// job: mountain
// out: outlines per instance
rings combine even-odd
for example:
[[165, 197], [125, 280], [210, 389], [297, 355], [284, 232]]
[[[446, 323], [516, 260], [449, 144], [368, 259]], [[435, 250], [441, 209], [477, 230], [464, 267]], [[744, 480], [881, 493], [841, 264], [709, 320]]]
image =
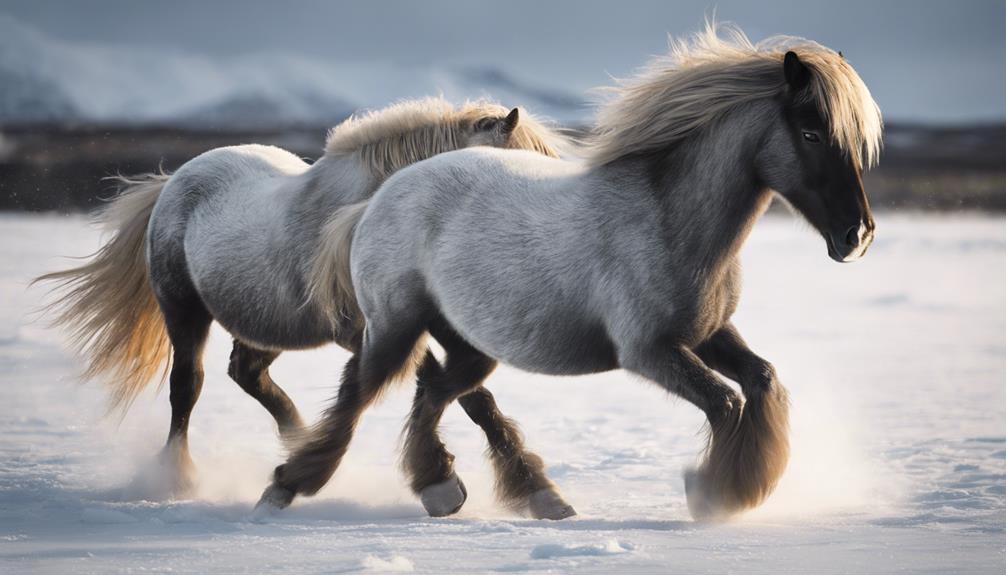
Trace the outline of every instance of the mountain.
[[0, 121], [13, 121], [31, 123], [44, 123], [77, 119], [80, 114], [70, 97], [63, 91], [59, 85], [47, 79], [23, 70], [0, 68]]
[[407, 67], [384, 62], [325, 61], [284, 53], [252, 54], [228, 58], [215, 58], [164, 48], [142, 48], [66, 42], [45, 35], [13, 19], [0, 14], [0, 121], [8, 125], [63, 121], [131, 124], [196, 125], [220, 128], [276, 127], [292, 124], [329, 124], [361, 108], [377, 108], [401, 99], [441, 94], [452, 101], [488, 97], [507, 105], [521, 105], [535, 113], [562, 122], [583, 122], [588, 109], [581, 97], [558, 89], [524, 82], [509, 71], [491, 67], [450, 69], [433, 66]]

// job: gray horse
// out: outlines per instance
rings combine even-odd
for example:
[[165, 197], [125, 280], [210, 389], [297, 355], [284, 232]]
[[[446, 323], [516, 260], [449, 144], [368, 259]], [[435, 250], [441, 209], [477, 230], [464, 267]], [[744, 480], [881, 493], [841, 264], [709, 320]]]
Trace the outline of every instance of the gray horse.
[[[352, 301], [331, 315], [310, 296], [311, 277], [322, 272], [348, 276], [348, 260], [315, 269], [324, 251], [332, 214], [345, 205], [362, 206], [388, 176], [403, 167], [439, 153], [471, 146], [518, 148], [554, 156], [564, 140], [530, 116], [486, 101], [455, 107], [439, 98], [405, 102], [345, 121], [330, 132], [324, 156], [311, 166], [284, 149], [258, 145], [232, 146], [209, 151], [185, 163], [174, 174], [123, 179], [127, 189], [102, 213], [106, 226], [114, 235], [86, 265], [40, 277], [64, 289], [52, 306], [59, 312], [55, 322], [69, 328], [72, 339], [89, 363], [85, 377], [106, 379], [111, 384], [111, 406], [126, 409], [139, 392], [153, 380], [171, 352], [170, 383], [171, 425], [162, 460], [166, 467], [166, 485], [173, 495], [187, 494], [194, 485], [187, 436], [189, 418], [203, 384], [202, 353], [211, 322], [216, 320], [235, 337], [228, 374], [272, 414], [285, 438], [296, 437], [303, 424], [295, 405], [269, 375], [268, 368], [282, 350], [314, 347], [334, 341], [356, 351], [361, 323]], [[541, 461], [524, 450], [518, 434], [487, 392], [464, 400], [463, 406], [488, 435], [498, 457]], [[540, 465], [534, 471], [545, 481]]]
[[[340, 222], [356, 231], [339, 236], [351, 242], [351, 283], [318, 304], [338, 310], [352, 293], [367, 323], [360, 347], [345, 368], [338, 396], [310, 437], [276, 471], [259, 504], [286, 507], [297, 494], [314, 494], [332, 475], [351, 438], [354, 423], [390, 380], [418, 366], [419, 388], [407, 432], [405, 461], [430, 514], [452, 513], [462, 506], [467, 494], [435, 429], [448, 403], [477, 391], [499, 361], [532, 372], [569, 375], [624, 368], [691, 402], [706, 414], [712, 433], [703, 462], [685, 478], [689, 507], [695, 518], [721, 518], [757, 505], [773, 490], [788, 461], [788, 398], [770, 363], [749, 350], [731, 320], [741, 290], [738, 250], [775, 192], [782, 196], [823, 235], [831, 258], [844, 262], [860, 258], [873, 240], [874, 224], [860, 176], [879, 154], [882, 126], [879, 110], [859, 76], [841, 55], [810, 41], [786, 36], [754, 45], [739, 31], [730, 27], [726, 38], [711, 24], [621, 86], [601, 114], [584, 163], [574, 163], [527, 152], [481, 148], [443, 154], [395, 173], [365, 207]], [[562, 518], [572, 512], [556, 490], [521, 478], [516, 468], [509, 480], [512, 495], [526, 497], [542, 517]], [[444, 367], [422, 353], [428, 333], [447, 351]], [[716, 372], [740, 384], [742, 395], [721, 380]]]

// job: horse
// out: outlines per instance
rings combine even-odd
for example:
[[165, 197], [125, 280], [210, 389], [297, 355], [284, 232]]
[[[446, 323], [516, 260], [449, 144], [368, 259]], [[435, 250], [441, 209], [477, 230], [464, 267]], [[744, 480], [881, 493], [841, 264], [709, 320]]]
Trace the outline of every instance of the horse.
[[[483, 100], [456, 107], [439, 97], [402, 102], [346, 120], [329, 131], [323, 156], [311, 165], [281, 148], [253, 144], [212, 149], [190, 160], [170, 175], [164, 173], [121, 179], [122, 190], [99, 217], [112, 236], [86, 265], [41, 276], [34, 281], [53, 281], [61, 295], [48, 306], [57, 324], [67, 328], [76, 349], [87, 361], [86, 379], [105, 379], [111, 384], [110, 409], [125, 412], [141, 390], [166, 372], [170, 353], [170, 431], [159, 459], [170, 476], [166, 482], [171, 496], [188, 496], [195, 486], [194, 467], [188, 450], [188, 422], [203, 385], [202, 354], [212, 320], [217, 322], [235, 338], [228, 368], [229, 376], [273, 415], [283, 439], [295, 438], [304, 425], [296, 406], [269, 375], [269, 367], [282, 351], [316, 347], [333, 341], [353, 351], [360, 323], [351, 301], [336, 313], [327, 314], [310, 294], [316, 262], [325, 261], [321, 271], [333, 273], [347, 262], [327, 266], [333, 215], [346, 205], [358, 210], [392, 173], [410, 164], [450, 150], [475, 146], [519, 148], [549, 156], [557, 156], [566, 139], [528, 114]], [[488, 392], [463, 403], [474, 419], [493, 439], [518, 437]], [[541, 460], [511, 440], [509, 456]]]
[[[863, 81], [842, 56], [810, 40], [777, 36], [754, 45], [739, 28], [708, 23], [703, 30], [671, 44], [670, 51], [612, 89], [611, 99], [602, 106], [580, 162], [520, 151], [480, 148], [450, 152], [413, 165], [388, 178], [364, 210], [342, 220], [355, 231], [341, 236], [350, 254], [351, 284], [318, 304], [339, 308], [341, 294], [352, 293], [366, 323], [361, 345], [345, 366], [339, 393], [309, 437], [277, 469], [259, 504], [283, 509], [298, 495], [313, 495], [335, 471], [361, 413], [394, 377], [416, 368], [420, 387], [407, 428], [406, 461], [431, 512], [455, 512], [467, 495], [436, 432], [440, 416], [449, 402], [478, 391], [498, 362], [541, 374], [578, 375], [624, 368], [703, 410], [711, 433], [700, 464], [684, 473], [689, 512], [698, 520], [722, 520], [760, 504], [773, 490], [789, 458], [788, 396], [772, 365], [749, 348], [731, 319], [740, 295], [739, 249], [774, 195], [782, 197], [823, 236], [831, 259], [845, 263], [862, 257], [873, 240], [875, 226], [860, 174], [878, 161], [883, 126], [880, 111]], [[542, 517], [565, 518], [568, 506], [557, 492], [524, 490], [542, 496]], [[421, 352], [429, 335], [447, 352], [443, 368]], [[720, 376], [740, 384], [740, 394]]]

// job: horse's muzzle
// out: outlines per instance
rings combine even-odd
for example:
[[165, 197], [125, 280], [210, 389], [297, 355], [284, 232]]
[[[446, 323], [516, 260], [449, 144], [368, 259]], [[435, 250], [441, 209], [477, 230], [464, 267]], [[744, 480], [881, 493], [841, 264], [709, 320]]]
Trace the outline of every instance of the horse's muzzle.
[[852, 226], [842, 229], [839, 233], [831, 232], [825, 235], [828, 248], [829, 255], [834, 261], [845, 263], [856, 261], [862, 257], [874, 239], [874, 226], [872, 220], [862, 221]]

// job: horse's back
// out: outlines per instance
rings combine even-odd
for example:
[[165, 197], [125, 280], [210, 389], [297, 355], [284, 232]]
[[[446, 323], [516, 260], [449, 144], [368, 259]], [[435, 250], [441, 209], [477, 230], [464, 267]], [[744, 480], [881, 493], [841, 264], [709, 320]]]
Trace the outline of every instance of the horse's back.
[[[490, 148], [470, 148], [441, 154], [403, 169], [387, 180], [373, 197], [357, 228], [352, 249], [351, 262], [353, 277], [363, 273], [373, 282], [396, 281], [388, 274], [397, 274], [400, 269], [416, 269], [418, 263], [429, 259], [419, 254], [443, 244], [444, 234], [453, 235], [458, 228], [471, 231], [492, 229], [506, 225], [507, 215], [522, 212], [547, 213], [548, 206], [555, 207], [557, 194], [550, 194], [551, 188], [560, 188], [563, 181], [578, 169], [568, 163], [531, 152]], [[382, 238], [402, 238], [402, 242], [384, 242]], [[356, 254], [364, 251], [368, 252], [366, 256]]]
[[438, 220], [471, 214], [497, 218], [499, 212], [523, 211], [538, 204], [555, 206], [571, 177], [583, 172], [581, 165], [522, 150], [508, 150], [484, 147], [475, 147], [441, 154], [403, 169], [391, 176], [374, 195], [359, 227], [400, 226], [403, 219], [419, 221], [435, 232], [443, 229]]
[[203, 153], [182, 165], [172, 176], [162, 191], [153, 212], [151, 226], [161, 228], [164, 233], [183, 231], [189, 217], [204, 205], [226, 195], [243, 191], [262, 179], [301, 172], [307, 169], [307, 164], [291, 153], [276, 147], [251, 144], [217, 148]]

